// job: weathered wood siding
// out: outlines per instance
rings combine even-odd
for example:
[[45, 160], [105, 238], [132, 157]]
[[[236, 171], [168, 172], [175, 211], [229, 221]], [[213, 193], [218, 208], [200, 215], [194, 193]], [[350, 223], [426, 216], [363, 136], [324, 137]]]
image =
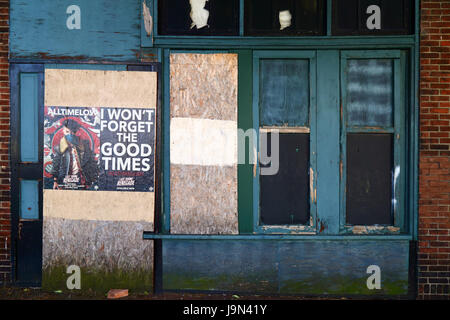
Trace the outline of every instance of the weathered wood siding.
[[[164, 279], [164, 289], [170, 289], [232, 291], [273, 294], [320, 294], [389, 295], [404, 295], [408, 293], [409, 241], [301, 241], [248, 241], [234, 240], [186, 241], [168, 240], [163, 243]], [[379, 265], [381, 273], [381, 289], [369, 290], [367, 286], [368, 273], [367, 268], [372, 265]]]
[[48, 0], [31, 1], [17, 0], [11, 0], [10, 5], [10, 58], [74, 60], [90, 60], [137, 61], [140, 57], [141, 31], [141, 10], [142, 2], [138, 0], [80, 0], [76, 2], [81, 11], [81, 28], [69, 30], [66, 23], [70, 15], [66, 13], [68, 7], [76, 3], [72, 1], [64, 0], [60, 1]]

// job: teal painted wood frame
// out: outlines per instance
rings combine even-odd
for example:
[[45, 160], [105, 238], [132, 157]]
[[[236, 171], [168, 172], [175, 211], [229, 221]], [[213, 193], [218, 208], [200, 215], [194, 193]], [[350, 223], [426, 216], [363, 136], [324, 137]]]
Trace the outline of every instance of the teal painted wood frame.
[[[236, 52], [238, 55], [238, 128], [246, 132], [253, 129], [252, 103], [253, 91], [252, 81], [253, 75], [253, 54], [251, 50], [240, 50]], [[253, 165], [249, 160], [242, 163], [238, 163], [238, 224], [239, 234], [253, 234]], [[249, 142], [248, 148], [241, 149], [243, 145], [238, 142], [238, 154], [250, 155], [248, 151], [253, 155], [252, 147]]]
[[161, 231], [163, 234], [170, 233], [170, 49], [163, 49], [161, 56], [163, 78], [162, 85], [162, 129], [163, 134], [162, 137], [162, 173], [163, 177], [162, 194], [162, 208]]
[[177, 49], [192, 49], [196, 50], [203, 49], [256, 49], [261, 50], [298, 49], [312, 50], [320, 48], [325, 49], [343, 49], [341, 48], [353, 49], [368, 48], [366, 49], [407, 48], [415, 45], [415, 37], [411, 35], [405, 36], [328, 36], [306, 37], [287, 37], [283, 38], [277, 37], [229, 37], [221, 36], [196, 37], [188, 36], [154, 36], [154, 47]]
[[[256, 155], [260, 153], [259, 149], [260, 133], [260, 108], [259, 104], [260, 68], [260, 59], [300, 59], [309, 61], [309, 100], [310, 154], [310, 173], [312, 170], [312, 189], [309, 194], [316, 194], [316, 133], [316, 51], [253, 51], [253, 78], [252, 107], [253, 127], [256, 132]], [[256, 233], [304, 233], [315, 234], [317, 226], [317, 219], [316, 200], [314, 196], [310, 197], [310, 225], [287, 225], [269, 226], [260, 224], [260, 197], [259, 180], [260, 176], [259, 157], [255, 159], [256, 174], [253, 172], [253, 228]]]
[[343, 235], [321, 235], [319, 236], [299, 234], [249, 234], [229, 235], [201, 234], [203, 235], [193, 234], [156, 234], [152, 232], [143, 231], [143, 240], [154, 240], [156, 239], [169, 240], [240, 240], [257, 241], [266, 240], [270, 241], [277, 240], [283, 241], [284, 240], [299, 240], [322, 241], [337, 241], [360, 240], [374, 240], [387, 241], [408, 240], [412, 240], [412, 235]]
[[339, 232], [339, 214], [338, 210], [340, 203], [339, 185], [340, 175], [339, 157], [340, 153], [340, 56], [339, 50], [317, 50], [317, 57], [317, 148], [317, 194], [316, 199], [317, 203], [318, 233], [321, 237], [329, 235], [337, 235]]
[[[405, 52], [398, 50], [368, 50], [364, 51], [341, 51], [341, 93], [342, 99], [341, 148], [341, 159], [342, 173], [340, 187], [340, 197], [341, 201], [340, 210], [340, 233], [354, 233], [356, 226], [346, 225], [346, 182], [347, 164], [346, 166], [347, 133], [354, 132], [389, 133], [393, 134], [394, 146], [394, 159], [393, 170], [400, 169], [398, 178], [398, 182], [394, 181], [393, 186], [394, 199], [393, 218], [394, 222], [392, 226], [377, 226], [378, 228], [372, 228], [365, 226], [368, 233], [391, 234], [404, 233], [408, 231], [405, 221], [408, 217], [405, 217], [405, 176], [404, 171], [406, 171], [405, 150], [405, 137], [406, 133], [405, 124], [405, 107], [407, 92], [405, 89], [406, 75]], [[373, 128], [368, 126], [347, 127], [347, 63], [349, 59], [393, 59], [394, 82], [393, 84], [394, 102], [394, 108], [393, 113], [394, 119], [393, 126], [385, 126]], [[397, 230], [390, 227], [399, 228]]]

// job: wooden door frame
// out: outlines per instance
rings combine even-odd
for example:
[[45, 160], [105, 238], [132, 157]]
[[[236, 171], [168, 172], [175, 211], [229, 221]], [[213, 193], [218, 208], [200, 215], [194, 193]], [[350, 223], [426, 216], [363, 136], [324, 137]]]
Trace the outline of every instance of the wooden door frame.
[[[39, 192], [38, 196], [39, 206], [39, 219], [42, 230], [43, 214], [43, 202], [42, 177], [36, 179], [33, 171], [38, 170], [42, 173], [43, 161], [43, 148], [39, 148], [43, 143], [43, 131], [41, 127], [43, 125], [44, 103], [44, 64], [21, 64], [19, 63], [10, 65], [10, 126], [10, 164], [11, 174], [10, 178], [11, 188], [10, 195], [11, 193], [11, 281], [14, 286], [41, 286], [41, 280], [29, 282], [17, 280], [17, 259], [18, 229], [20, 218], [20, 179], [30, 179], [39, 181]], [[20, 73], [39, 73], [40, 84], [38, 94], [38, 104], [39, 108], [38, 115], [38, 161], [35, 163], [24, 163], [20, 161], [20, 137], [21, 133], [20, 112]], [[42, 251], [42, 232], [41, 237], [38, 242], [40, 251]], [[39, 263], [42, 266], [42, 254]]]

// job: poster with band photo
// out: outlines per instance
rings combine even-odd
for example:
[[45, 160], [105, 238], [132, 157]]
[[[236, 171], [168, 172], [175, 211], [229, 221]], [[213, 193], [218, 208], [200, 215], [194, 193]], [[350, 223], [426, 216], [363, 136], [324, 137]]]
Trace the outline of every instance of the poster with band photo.
[[44, 116], [44, 188], [58, 190], [128, 191], [154, 192], [154, 184], [155, 109], [146, 108], [70, 107], [46, 106]]

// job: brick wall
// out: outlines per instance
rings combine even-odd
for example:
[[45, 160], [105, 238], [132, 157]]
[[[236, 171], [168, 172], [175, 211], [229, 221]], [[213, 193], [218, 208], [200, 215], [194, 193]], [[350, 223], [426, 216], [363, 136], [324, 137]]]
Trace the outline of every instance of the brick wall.
[[11, 268], [10, 253], [10, 183], [9, 147], [10, 127], [10, 109], [9, 100], [10, 102], [8, 50], [9, 24], [9, 1], [0, 0], [0, 285], [7, 283], [10, 279]]
[[421, 140], [420, 144], [419, 203], [419, 216], [418, 295], [418, 299], [450, 299], [450, 293], [450, 0], [421, 0], [421, 37], [420, 118]]

